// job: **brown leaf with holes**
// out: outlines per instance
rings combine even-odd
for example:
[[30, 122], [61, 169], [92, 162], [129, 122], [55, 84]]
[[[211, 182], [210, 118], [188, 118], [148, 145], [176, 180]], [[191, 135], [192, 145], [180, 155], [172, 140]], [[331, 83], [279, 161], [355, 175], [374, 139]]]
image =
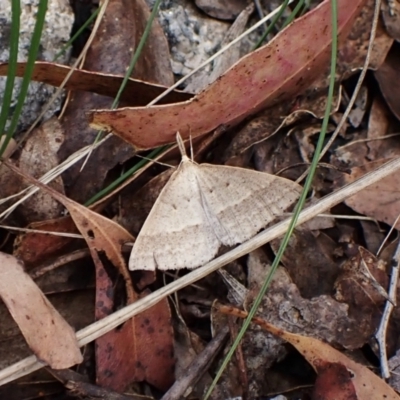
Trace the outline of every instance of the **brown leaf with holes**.
[[[342, 365], [347, 369], [351, 382], [355, 389], [356, 395], [358, 400], [382, 399], [391, 400], [400, 400], [399, 396], [386, 382], [364, 366], [354, 361], [327, 344], [319, 340], [313, 338], [291, 333], [277, 327], [258, 317], [254, 317], [252, 321], [264, 329], [293, 345], [313, 367], [318, 374], [322, 368], [323, 373], [326, 369], [326, 366], [333, 363]], [[231, 306], [218, 305], [218, 310], [224, 313], [236, 316], [242, 318], [246, 318], [248, 313]], [[350, 382], [346, 379], [348, 387]]]
[[130, 280], [129, 274], [125, 266], [125, 262], [121, 253], [121, 248], [123, 244], [134, 241], [132, 235], [119, 225], [111, 220], [79, 204], [46, 185], [28, 175], [15, 166], [8, 162], [4, 162], [11, 170], [31, 183], [50, 194], [66, 208], [69, 212], [78, 229], [85, 239], [90, 249], [101, 252], [104, 251], [108, 258], [126, 280]]
[[56, 369], [68, 368], [76, 364], [81, 363], [83, 359], [73, 330], [52, 305], [24, 270], [22, 264], [14, 257], [4, 253], [0, 253], [0, 295], [14, 319], [18, 325], [28, 344], [39, 360], [41, 360]]
[[[263, 109], [293, 96], [308, 86], [329, 63], [331, 39], [331, 2], [326, 0], [318, 6], [280, 32], [270, 43], [243, 58], [205, 90], [189, 101], [170, 105], [141, 108], [124, 108], [112, 111], [107, 110], [93, 111], [90, 115], [91, 125], [96, 128], [110, 130], [139, 149], [147, 149], [175, 141], [176, 132], [179, 131], [184, 139], [199, 136], [211, 131], [222, 125], [226, 127], [232, 126]], [[351, 28], [353, 22], [366, 0], [349, 1], [345, 0], [338, 0], [338, 30], [343, 40]], [[293, 37], [298, 38], [294, 42]]]

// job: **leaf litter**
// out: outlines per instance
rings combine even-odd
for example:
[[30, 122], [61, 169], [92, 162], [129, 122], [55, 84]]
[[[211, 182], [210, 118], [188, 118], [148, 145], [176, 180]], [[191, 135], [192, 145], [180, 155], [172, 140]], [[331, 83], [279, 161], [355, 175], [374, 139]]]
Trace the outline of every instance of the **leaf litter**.
[[[305, 343], [304, 356], [318, 372], [317, 378], [311, 373], [300, 379], [293, 371], [292, 364], [300, 362], [306, 372], [305, 360], [271, 335], [252, 327], [247, 334], [235, 362], [231, 364], [217, 388], [214, 398], [270, 396], [285, 393], [287, 398], [377, 398], [382, 394], [395, 398], [394, 392], [378, 379], [379, 355], [372, 337], [378, 326], [385, 302], [390, 271], [389, 265], [397, 240], [397, 231], [388, 232], [400, 211], [396, 201], [396, 173], [331, 209], [330, 222], [318, 223], [319, 218], [295, 232], [260, 311], [268, 321], [290, 333], [286, 338]], [[195, 384], [186, 368], [190, 363], [213, 358], [219, 363], [226, 348], [211, 354], [204, 346], [225, 327], [233, 338], [238, 330], [237, 322], [231, 318], [219, 324], [211, 305], [216, 298], [225, 301], [241, 296], [244, 309], [249, 308], [279, 244], [278, 238], [269, 245], [227, 266], [228, 278], [214, 274], [177, 293], [172, 314], [166, 301], [96, 340], [96, 348], [86, 354], [83, 365], [110, 396], [114, 392], [150, 393], [152, 386], [165, 393], [174, 380], [180, 392], [200, 397], [216, 368], [195, 370], [206, 375]], [[130, 250], [121, 254], [124, 241], [133, 242], [169, 176], [174, 173], [156, 164], [120, 193], [121, 197], [114, 196], [94, 212], [56, 194], [75, 216], [75, 224], [86, 237], [91, 256], [90, 265], [87, 258], [68, 264], [69, 285], [47, 284], [48, 290], [69, 290], [58, 295], [77, 297], [86, 284], [73, 282], [80, 268], [96, 271], [88, 278], [85, 303], [92, 301], [92, 308], [82, 308], [82, 320], [87, 324], [141, 298], [162, 284], [160, 274], [136, 271], [128, 273], [125, 263]], [[314, 150], [319, 121], [325, 105], [326, 76], [320, 67], [321, 77], [295, 96], [291, 90], [284, 105], [275, 98], [276, 94], [267, 94], [275, 105], [253, 117], [253, 111], [245, 109], [246, 121], [224, 126], [218, 136], [199, 137], [193, 144], [200, 168], [204, 161], [218, 170], [220, 164], [254, 168], [275, 175], [277, 181], [284, 178], [296, 180], [306, 168]], [[392, 97], [395, 93], [387, 83], [393, 80], [386, 65], [398, 53], [394, 28], [387, 29], [391, 12], [383, 8], [384, 24], [379, 25], [371, 66], [380, 86], [368, 79], [364, 84], [362, 94], [341, 134], [319, 167], [310, 201], [316, 202], [326, 194], [381, 164], [382, 160], [399, 157], [397, 134], [399, 125]], [[354, 77], [362, 64], [368, 38], [373, 1], [366, 1], [360, 15], [356, 10], [359, 5], [341, 3], [341, 11], [358, 20], [355, 24], [348, 22], [346, 28], [352, 31], [340, 49], [335, 105], [331, 120], [332, 131], [338, 121], [354, 86]], [[18, 237], [14, 254], [26, 261], [27, 269], [35, 269], [72, 251], [85, 248], [85, 241], [73, 239], [52, 241], [47, 235], [35, 233]], [[133, 155], [133, 150], [128, 149], [126, 153], [108, 149], [110, 163], [102, 163], [102, 156], [93, 163], [103, 169], [98, 174], [91, 165], [87, 176], [78, 176], [82, 183], [76, 185], [72, 173], [57, 190], [75, 200], [84, 201], [117, 172], [115, 168]], [[7, 222], [22, 227], [33, 220], [45, 230], [77, 231], [69, 216], [51, 220], [53, 213], [35, 219], [27, 206], [26, 211], [12, 214]], [[82, 88], [94, 87], [104, 95], [115, 93], [116, 82], [112, 76], [124, 72], [114, 66], [99, 73], [90, 57]], [[388, 357], [396, 355], [399, 311], [396, 306], [387, 334]], [[76, 123], [67, 132], [85, 131], [87, 126], [78, 100], [67, 114], [70, 122]], [[305, 66], [296, 56], [302, 46], [297, 39], [295, 50], [285, 45], [281, 60], [297, 58], [299, 68], [305, 70]], [[191, 239], [184, 233], [186, 254], [190, 257], [203, 236], [197, 234]], [[21, 183], [5, 174], [1, 183], [12, 194], [21, 190], [7, 182]], [[155, 145], [164, 131], [153, 129], [147, 138]], [[90, 141], [77, 135], [70, 152]], [[140, 107], [138, 98], [126, 96], [127, 106]], [[162, 162], [176, 164], [179, 156], [171, 154]], [[15, 153], [12, 163], [21, 166], [21, 154]], [[377, 252], [387, 233], [391, 233], [378, 256]], [[344, 355], [357, 358], [359, 364], [353, 365]], [[11, 386], [0, 388], [8, 399]], [[128, 382], [143, 382], [142, 387], [128, 386]], [[368, 397], [359, 388], [368, 383]], [[25, 383], [29, 387], [36, 377], [27, 377]], [[180, 364], [180, 356], [190, 352], [190, 356]], [[101, 37], [92, 49], [102, 48]], [[167, 273], [163, 279], [168, 283], [174, 278]], [[301, 24], [290, 26], [298, 34]], [[102, 79], [107, 79], [107, 88], [102, 90]], [[186, 215], [182, 222], [186, 227], [190, 220]], [[228, 79], [227, 88], [238, 84]], [[156, 87], [149, 100], [160, 93]], [[51, 148], [49, 158], [58, 159]], [[88, 103], [85, 109], [101, 107]], [[312, 13], [328, 6], [325, 2]], [[208, 259], [215, 255], [207, 248]], [[186, 273], [181, 263], [179, 275]], [[182, 131], [189, 135], [187, 123]], [[320, 40], [329, 49], [329, 41]], [[171, 129], [171, 142], [176, 132]], [[278, 92], [284, 88], [277, 82]], [[159, 247], [159, 239], [151, 242]], [[16, 360], [6, 353], [4, 358]], [[103, 218], [100, 212], [114, 220]], [[175, 323], [178, 312], [180, 324]], [[198, 136], [194, 128], [191, 136]], [[397, 365], [394, 357], [390, 365]]]

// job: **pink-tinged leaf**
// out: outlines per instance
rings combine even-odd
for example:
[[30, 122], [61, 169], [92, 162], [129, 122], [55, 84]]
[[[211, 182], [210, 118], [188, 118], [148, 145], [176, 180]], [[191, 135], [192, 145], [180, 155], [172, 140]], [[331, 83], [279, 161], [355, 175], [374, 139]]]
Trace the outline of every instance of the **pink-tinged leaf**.
[[[120, 327], [109, 332], [96, 340], [96, 380], [99, 385], [119, 392], [124, 391], [131, 382], [140, 382], [145, 380], [160, 390], [166, 390], [172, 385], [174, 378], [173, 334], [171, 323], [171, 317], [168, 302], [165, 298], [154, 306], [129, 320]], [[114, 290], [115, 284], [108, 275], [97, 253], [92, 251], [92, 255], [96, 268], [96, 321], [112, 313], [115, 308], [114, 300], [115, 296]], [[133, 299], [136, 295], [131, 287], [126, 289], [130, 292], [127, 297]]]
[[[175, 141], [176, 131], [180, 132], [183, 138], [200, 136], [222, 125], [228, 127], [232, 126], [260, 110], [292, 97], [308, 86], [329, 64], [332, 38], [331, 25], [331, 0], [325, 0], [317, 7], [291, 24], [274, 38], [270, 43], [240, 60], [218, 80], [192, 99], [181, 103], [148, 107], [124, 108], [112, 111], [108, 110], [93, 111], [89, 114], [91, 125], [96, 128], [110, 130], [139, 149], [147, 149]], [[354, 20], [367, 0], [338, 0], [338, 29], [341, 40], [346, 37]]]
[[14, 257], [4, 253], [0, 253], [0, 296], [18, 325], [28, 344], [39, 360], [43, 361], [55, 369], [63, 369], [81, 363], [83, 359], [73, 330], [47, 299], [23, 268], [22, 264]]

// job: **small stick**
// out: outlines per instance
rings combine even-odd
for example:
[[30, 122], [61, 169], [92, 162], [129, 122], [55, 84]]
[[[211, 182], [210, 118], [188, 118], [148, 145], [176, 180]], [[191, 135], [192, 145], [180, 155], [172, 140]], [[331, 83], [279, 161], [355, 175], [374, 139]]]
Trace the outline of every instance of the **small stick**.
[[400, 240], [392, 259], [392, 271], [388, 294], [388, 298], [386, 302], [385, 308], [382, 316], [380, 325], [375, 335], [379, 348], [381, 368], [381, 374], [384, 379], [388, 379], [390, 377], [390, 373], [387, 359], [386, 342], [386, 334], [389, 322], [390, 316], [394, 307], [396, 306], [396, 299], [397, 285], [399, 273], [400, 253]]

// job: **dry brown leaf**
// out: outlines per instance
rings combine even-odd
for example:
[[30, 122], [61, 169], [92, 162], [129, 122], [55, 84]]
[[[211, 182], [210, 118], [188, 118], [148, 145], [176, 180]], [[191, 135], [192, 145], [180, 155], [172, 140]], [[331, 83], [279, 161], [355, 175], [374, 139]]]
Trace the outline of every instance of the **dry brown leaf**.
[[[16, 237], [14, 244], [14, 250], [13, 254], [24, 262], [29, 267], [32, 265], [42, 262], [57, 254], [60, 250], [72, 241], [73, 239], [69, 237], [44, 234], [33, 232], [26, 232]], [[66, 216], [60, 218], [38, 222], [29, 225], [27, 228], [31, 229], [55, 232], [70, 233], [77, 233], [75, 225], [70, 216]]]
[[90, 249], [97, 251], [104, 251], [108, 258], [126, 280], [130, 281], [129, 273], [126, 269], [124, 260], [121, 253], [121, 249], [122, 245], [128, 242], [133, 242], [134, 238], [126, 230], [116, 223], [109, 219], [79, 204], [44, 184], [26, 174], [15, 166], [8, 162], [3, 163], [14, 172], [33, 184], [50, 194], [68, 210], [71, 216], [80, 232], [84, 237]]
[[[64, 87], [69, 90], [84, 91], [95, 93], [112, 98], [116, 96], [123, 80], [125, 76], [116, 74], [85, 70], [86, 69], [76, 69]], [[132, 106], [144, 106], [165, 91], [167, 87], [162, 85], [148, 82], [137, 79], [130, 78], [121, 96], [121, 101], [125, 101]], [[58, 87], [63, 81], [70, 71], [71, 67], [55, 63], [36, 61], [34, 67], [32, 80], [49, 84]], [[188, 93], [175, 90], [164, 97], [160, 102], [162, 104], [172, 103], [189, 100], [193, 95]], [[26, 66], [25, 62], [17, 63], [16, 76], [23, 77], [25, 72]], [[7, 75], [8, 68], [8, 64], [4, 63], [0, 65], [0, 76]]]
[[318, 375], [314, 387], [312, 400], [358, 400], [358, 398], [353, 384], [351, 380], [351, 374], [343, 364], [337, 363], [321, 362], [319, 366]]
[[400, 100], [399, 96], [400, 90], [400, 83], [398, 79], [398, 73], [400, 66], [400, 59], [398, 55], [398, 48], [394, 46], [387, 56], [384, 62], [376, 72], [375, 70], [375, 76], [379, 84], [382, 94], [386, 101], [389, 107], [395, 116], [400, 120]]
[[[386, 223], [389, 225], [393, 225], [400, 213], [400, 196], [399, 198], [400, 176], [398, 173], [394, 173], [345, 200], [346, 205], [347, 205], [360, 214], [373, 218]], [[336, 181], [336, 188], [352, 182], [369, 172], [377, 168], [389, 160], [387, 159], [367, 163], [362, 166], [351, 168], [351, 175], [344, 174], [338, 183]], [[398, 221], [395, 227], [400, 230], [400, 221]]]
[[[318, 373], [321, 368], [325, 369], [328, 362], [344, 365], [351, 375], [351, 381], [354, 386], [358, 400], [382, 399], [391, 400], [399, 400], [400, 398], [397, 394], [387, 383], [364, 366], [352, 360], [327, 344], [321, 341], [316, 339], [295, 334], [282, 330], [260, 318], [256, 317], [252, 321], [259, 325], [264, 329], [279, 337], [293, 345], [306, 359]], [[248, 313], [231, 306], [225, 306], [221, 305], [217, 307], [221, 312], [242, 318], [246, 318]]]
[[[91, 112], [90, 119], [93, 127], [110, 130], [139, 149], [150, 148], [175, 141], [175, 133], [179, 130], [185, 139], [190, 135], [196, 137], [211, 131], [221, 125], [229, 127], [265, 108], [294, 95], [309, 85], [324, 68], [330, 58], [331, 31], [329, 27], [331, 23], [331, 1], [325, 0], [317, 7], [279, 33], [269, 44], [243, 58], [217, 81], [191, 100], [187, 102], [164, 106], [155, 106], [144, 108], [128, 108], [111, 111], [107, 110]], [[342, 39], [347, 35], [355, 18], [367, 0], [352, 1], [338, 0], [338, 29]], [[298, 38], [294, 42], [293, 37]]]
[[[154, 306], [126, 322], [122, 327], [113, 330], [102, 336], [96, 340], [96, 380], [99, 385], [121, 392], [132, 382], [140, 382], [145, 380], [160, 390], [167, 390], [173, 382], [174, 376], [173, 336], [168, 299], [164, 299]], [[97, 253], [91, 253], [96, 267], [96, 321], [110, 315], [115, 309], [115, 283], [108, 275]], [[131, 282], [127, 286], [128, 298], [137, 300], [138, 296], [134, 293]]]
[[[18, 161], [19, 168], [33, 176], [38, 178], [53, 168], [59, 165], [59, 161], [57, 153], [64, 139], [64, 133], [57, 117], [53, 117], [45, 122], [34, 130], [30, 135], [21, 151]], [[41, 192], [37, 192], [26, 202], [20, 207], [20, 211], [29, 223], [56, 218], [61, 216], [63, 207], [47, 193]], [[64, 187], [62, 177], [58, 176], [51, 182], [50, 186], [59, 192], [64, 193]], [[22, 185], [21, 190], [26, 187], [26, 183]]]
[[83, 360], [74, 331], [51, 304], [25, 271], [22, 264], [14, 257], [0, 252], [0, 295], [18, 325], [28, 344], [39, 360], [43, 361], [55, 369], [68, 368], [79, 363]]

